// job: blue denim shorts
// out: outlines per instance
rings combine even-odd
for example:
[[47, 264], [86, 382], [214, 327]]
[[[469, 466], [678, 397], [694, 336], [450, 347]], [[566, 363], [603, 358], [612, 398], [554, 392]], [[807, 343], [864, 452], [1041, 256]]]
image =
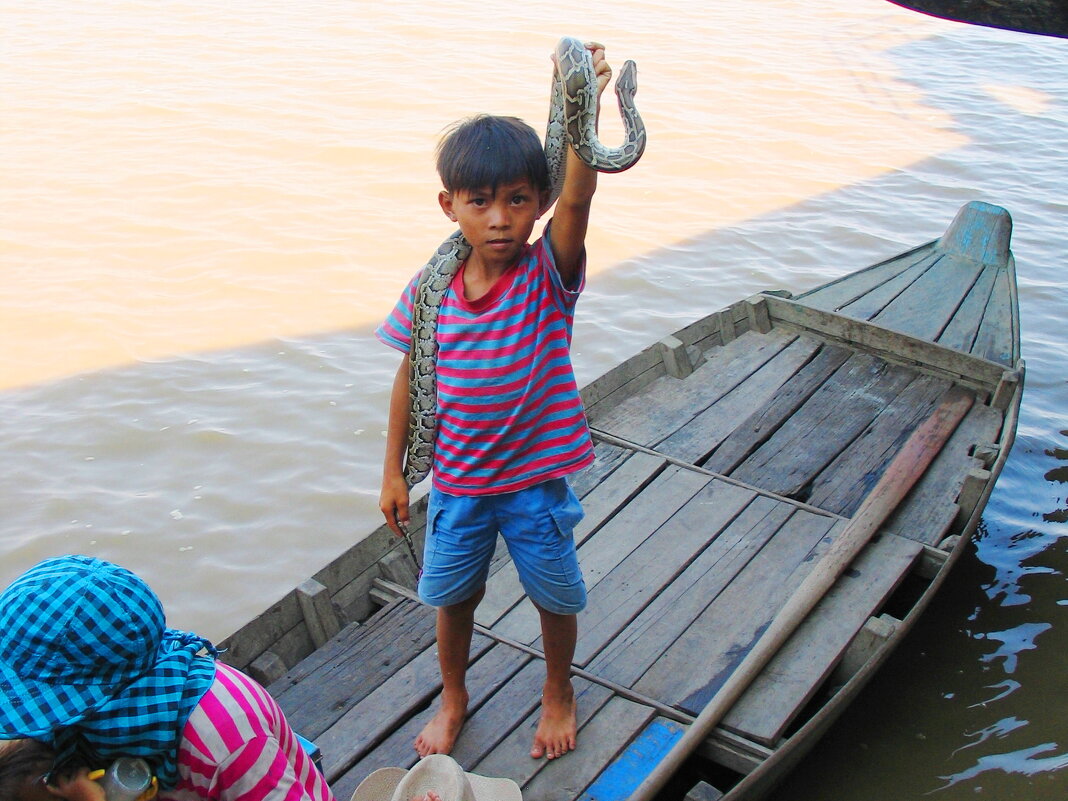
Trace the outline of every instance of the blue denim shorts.
[[455, 496], [432, 488], [429, 500], [423, 569], [418, 588], [423, 601], [435, 607], [454, 605], [471, 597], [485, 585], [498, 534], [502, 534], [526, 593], [537, 606], [558, 614], [575, 614], [586, 606], [586, 590], [578, 563], [573, 534], [574, 526], [584, 517], [581, 505], [564, 478], [550, 480], [516, 492], [475, 496]]

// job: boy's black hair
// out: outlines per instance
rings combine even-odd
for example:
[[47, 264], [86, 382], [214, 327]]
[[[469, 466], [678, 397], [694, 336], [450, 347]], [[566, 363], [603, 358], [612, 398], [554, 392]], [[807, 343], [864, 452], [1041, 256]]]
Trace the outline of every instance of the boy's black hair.
[[438, 145], [436, 166], [444, 188], [448, 191], [463, 190], [496, 189], [500, 184], [527, 178], [535, 190], [541, 192], [549, 189], [550, 181], [545, 153], [537, 133], [529, 125], [518, 118], [482, 114], [459, 121], [447, 132]]

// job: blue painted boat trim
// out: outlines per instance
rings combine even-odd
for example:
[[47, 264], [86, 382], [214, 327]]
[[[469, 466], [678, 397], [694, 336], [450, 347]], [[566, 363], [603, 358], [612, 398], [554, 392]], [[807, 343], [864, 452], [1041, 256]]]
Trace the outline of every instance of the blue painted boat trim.
[[625, 801], [682, 736], [687, 728], [682, 724], [662, 718], [658, 718], [649, 723], [646, 727], [614, 761], [608, 765], [577, 801]]

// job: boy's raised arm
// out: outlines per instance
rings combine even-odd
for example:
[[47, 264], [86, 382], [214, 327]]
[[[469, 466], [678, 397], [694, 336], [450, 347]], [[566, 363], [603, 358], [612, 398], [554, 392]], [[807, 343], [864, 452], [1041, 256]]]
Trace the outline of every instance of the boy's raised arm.
[[[578, 277], [584, 255], [584, 242], [588, 223], [590, 207], [597, 183], [597, 172], [581, 161], [572, 148], [568, 146], [564, 185], [557, 201], [550, 230], [550, 241], [556, 266], [565, 287], [573, 287]], [[598, 84], [597, 114], [600, 112], [600, 97], [611, 78], [611, 69], [606, 60], [603, 44], [587, 43], [586, 47], [591, 51]]]

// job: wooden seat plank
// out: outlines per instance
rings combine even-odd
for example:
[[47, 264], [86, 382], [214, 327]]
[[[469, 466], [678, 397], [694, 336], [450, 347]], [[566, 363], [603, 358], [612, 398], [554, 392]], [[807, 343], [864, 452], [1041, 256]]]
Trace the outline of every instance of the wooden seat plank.
[[[641, 391], [609, 408], [595, 407], [587, 411], [591, 427], [648, 447], [664, 439], [751, 375], [794, 340], [797, 335], [779, 330], [766, 334], [747, 332], [727, 344], [705, 352], [706, 360], [685, 379], [663, 376], [646, 385]], [[650, 407], [657, 409], [656, 415], [647, 414]]]
[[982, 270], [982, 264], [974, 259], [947, 253], [870, 320], [879, 325], [925, 339], [934, 340], [947, 325]]
[[914, 372], [865, 354], [855, 354], [794, 414], [732, 473], [732, 477], [777, 493], [803, 500], [807, 499], [807, 485], [823, 469], [865, 429], [883, 408], [905, 388], [914, 376]]
[[[580, 618], [579, 636], [574, 659], [576, 664], [584, 666], [614, 638], [616, 634], [693, 561], [696, 556], [732, 522], [753, 499], [753, 491], [720, 482], [709, 481], [685, 505], [621, 562], [611, 566], [598, 564], [592, 559], [582, 559], [588, 590], [588, 604]], [[614, 550], [613, 532], [606, 527], [591, 542], [587, 549], [597, 555]]]
[[669, 586], [663, 589], [588, 665], [592, 672], [624, 686], [632, 686], [685, 631], [713, 600], [744, 568], [753, 557], [775, 533], [794, 510], [791, 505], [758, 495], [709, 546], [704, 549]]
[[[847, 349], [831, 346], [822, 346], [810, 361], [782, 385], [776, 393], [748, 417], [725, 439], [720, 443], [703, 464], [707, 469], [720, 473], [728, 474], [770, 436], [839, 369], [852, 354]], [[802, 340], [813, 341], [804, 336]]]
[[998, 268], [993, 265], [985, 265], [978, 278], [970, 289], [951, 320], [935, 340], [941, 345], [959, 350], [966, 353], [971, 353], [986, 308], [990, 298]]
[[993, 290], [972, 351], [974, 355], [1006, 365], [1013, 365], [1017, 356], [1014, 345], [1016, 338], [1013, 328], [1014, 309], [1011, 297], [1009, 273], [1007, 269], [1001, 269], [995, 278]]
[[293, 726], [305, 736], [315, 739], [343, 715], [346, 709], [370, 693], [382, 682], [434, 642], [434, 611], [410, 601], [399, 600], [361, 625], [347, 627], [323, 647], [310, 655], [269, 688]]
[[849, 569], [845, 572], [725, 717], [721, 725], [750, 739], [772, 747], [778, 743], [788, 726], [828, 677], [853, 639], [870, 617], [874, 616], [923, 552], [921, 544], [886, 533], [868, 545]]
[[814, 478], [809, 503], [850, 518], [914, 429], [928, 417], [951, 385], [948, 380], [918, 374], [915, 379], [879, 413], [869, 426]]
[[930, 266], [939, 256], [934, 243], [929, 243], [906, 253], [857, 272], [848, 274], [837, 280], [794, 297], [811, 307], [833, 312], [839, 312], [859, 299], [908, 271], [915, 275]]
[[932, 250], [923, 258], [915, 262], [895, 276], [872, 288], [864, 294], [847, 303], [838, 306], [836, 312], [861, 320], [871, 320], [882, 311], [896, 298], [918, 280], [935, 264], [943, 257], [939, 250]]
[[829, 532], [833, 520], [797, 509], [777, 530], [761, 549], [693, 622], [664, 652], [633, 686], [637, 691], [696, 715], [746, 655], [778, 610], [811, 569], [816, 559], [831, 543]]
[[749, 410], [763, 405], [779, 391], [783, 384], [810, 360], [813, 354], [819, 347], [818, 341], [808, 337], [799, 337], [765, 363], [751, 375], [656, 445], [657, 450], [681, 460], [702, 465], [710, 452], [735, 430], [738, 420], [743, 418]]

